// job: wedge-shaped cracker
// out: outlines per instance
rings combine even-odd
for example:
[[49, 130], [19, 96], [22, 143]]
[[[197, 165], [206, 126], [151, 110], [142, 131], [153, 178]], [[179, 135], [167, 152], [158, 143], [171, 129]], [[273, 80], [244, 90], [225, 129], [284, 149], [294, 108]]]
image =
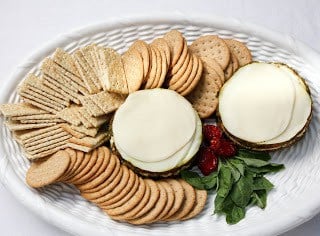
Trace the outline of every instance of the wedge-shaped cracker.
[[81, 121], [78, 116], [77, 113], [81, 107], [77, 106], [70, 106], [72, 107], [68, 107], [58, 112], [56, 115], [62, 119], [70, 123], [71, 124], [76, 125], [76, 126], [81, 124]]
[[102, 48], [99, 52], [99, 57], [101, 68], [102, 69], [101, 74], [99, 78], [102, 85], [103, 89], [108, 91], [123, 94], [128, 94], [128, 88], [124, 69], [121, 57], [121, 55], [119, 54], [114, 50], [110, 48]]
[[0, 112], [6, 117], [12, 117], [30, 115], [49, 114], [47, 111], [40, 109], [39, 108], [26, 103], [19, 103], [15, 104], [1, 104], [0, 107]]
[[[91, 137], [95, 137], [97, 135], [98, 131], [98, 129], [96, 128], [87, 128], [83, 125], [78, 126], [62, 124], [61, 126], [63, 129], [71, 134], [72, 134], [73, 130], [74, 131], [84, 134]], [[76, 137], [75, 134], [74, 136]]]
[[74, 52], [73, 57], [76, 63], [77, 68], [80, 73], [81, 77], [85, 84], [87, 89], [88, 89], [89, 93], [96, 93], [100, 91], [102, 86], [101, 85], [99, 80], [86, 60], [83, 55], [81, 51], [82, 50], [76, 50], [78, 51]]
[[111, 93], [107, 91], [103, 91], [99, 93], [94, 95], [91, 95], [90, 98], [94, 103], [104, 111], [104, 114], [108, 114], [114, 111], [124, 102], [126, 97], [124, 95], [113, 93]]
[[54, 123], [49, 123], [33, 124], [23, 124], [15, 122], [9, 121], [7, 121], [6, 124], [10, 130], [14, 131], [15, 130], [25, 130], [39, 128], [48, 127], [56, 124]]

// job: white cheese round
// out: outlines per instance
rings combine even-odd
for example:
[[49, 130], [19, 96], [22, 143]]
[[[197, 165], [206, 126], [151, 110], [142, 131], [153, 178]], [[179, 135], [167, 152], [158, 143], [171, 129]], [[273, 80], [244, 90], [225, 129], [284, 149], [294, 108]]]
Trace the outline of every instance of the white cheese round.
[[289, 76], [280, 69], [279, 65], [266, 63], [252, 63], [241, 68], [228, 80], [220, 91], [219, 100], [219, 111], [224, 127], [233, 135], [243, 140], [256, 143], [270, 140], [281, 134], [287, 127], [291, 119], [293, 109], [295, 100], [295, 88]]
[[113, 129], [114, 140], [116, 147], [120, 149], [129, 156], [141, 162], [159, 162], [171, 156], [185, 146], [192, 138], [196, 129], [196, 118], [194, 110], [189, 102], [183, 97], [174, 91], [165, 89], [153, 89], [151, 90], [143, 90], [135, 92], [129, 95], [125, 102], [120, 107], [115, 114], [112, 127]]
[[300, 77], [295, 74], [296, 73], [287, 67], [288, 66], [281, 65], [281, 69], [290, 77], [295, 87], [296, 94], [295, 99], [292, 117], [287, 128], [280, 135], [275, 138], [262, 143], [263, 144], [274, 144], [278, 143], [285, 142], [293, 138], [298, 133], [303, 129], [310, 114], [312, 109], [312, 103], [311, 98], [307, 91], [304, 83], [302, 82]]
[[116, 146], [122, 158], [129, 162], [133, 165], [143, 170], [154, 172], [164, 172], [181, 166], [185, 164], [195, 155], [199, 148], [201, 144], [202, 138], [202, 124], [200, 119], [196, 113], [197, 119], [197, 124], [195, 133], [191, 140], [181, 149], [179, 150], [171, 156], [163, 160], [155, 162], [144, 162], [131, 157], [120, 148]]

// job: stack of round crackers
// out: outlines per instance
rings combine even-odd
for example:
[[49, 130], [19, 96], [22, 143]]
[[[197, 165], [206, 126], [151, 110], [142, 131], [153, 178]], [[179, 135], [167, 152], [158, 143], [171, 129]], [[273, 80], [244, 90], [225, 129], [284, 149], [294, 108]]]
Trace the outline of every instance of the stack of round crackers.
[[205, 205], [208, 193], [204, 190], [196, 190], [184, 180], [178, 179], [165, 179], [161, 180], [143, 179], [125, 166], [121, 164], [118, 157], [110, 152], [108, 148], [104, 147], [99, 147], [91, 152], [85, 153], [68, 148], [64, 150], [59, 151], [49, 158], [40, 162], [33, 163], [27, 173], [26, 181], [32, 187], [37, 188], [46, 186], [55, 182], [64, 182], [73, 184], [79, 189], [82, 196], [97, 205], [113, 219], [138, 225], [143, 224], [148, 224], [161, 221], [187, 220], [199, 214], [203, 209]]

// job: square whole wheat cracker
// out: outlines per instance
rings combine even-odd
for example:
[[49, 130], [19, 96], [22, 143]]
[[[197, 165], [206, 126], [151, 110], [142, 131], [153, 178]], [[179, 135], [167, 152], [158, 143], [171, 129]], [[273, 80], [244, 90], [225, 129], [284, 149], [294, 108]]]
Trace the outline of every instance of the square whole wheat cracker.
[[66, 130], [65, 132], [62, 128], [56, 125], [56, 127], [58, 127], [58, 129], [50, 130], [44, 133], [39, 134], [35, 136], [30, 136], [27, 138], [22, 139], [22, 143], [24, 144], [36, 142], [36, 141], [51, 137], [52, 136], [54, 136], [58, 134], [66, 134]]
[[118, 108], [119, 108], [121, 104], [125, 101], [126, 97], [125, 95], [113, 93], [106, 91], [105, 91], [100, 92], [100, 93], [92, 95], [89, 97], [99, 108], [103, 110], [105, 114], [108, 114], [114, 111]]
[[38, 120], [47, 119], [58, 119], [58, 116], [54, 114], [49, 114], [50, 113], [46, 114], [42, 114], [30, 115], [17, 116], [11, 117], [11, 120], [31, 120], [35, 119], [33, 120], [40, 119]]
[[23, 124], [10, 121], [7, 121], [6, 124], [8, 128], [12, 131], [19, 130], [25, 130], [39, 128], [48, 127], [56, 124], [54, 123], [49, 123], [33, 124]]
[[80, 49], [84, 57], [88, 63], [92, 70], [96, 75], [98, 78], [99, 74], [99, 68], [97, 66], [96, 60], [96, 56], [95, 52], [97, 45], [95, 44], [90, 44]]
[[82, 124], [87, 128], [93, 128], [93, 126], [86, 117], [89, 116], [90, 116], [87, 112], [85, 108], [83, 107], [81, 107], [77, 112], [76, 114], [81, 121]]
[[100, 48], [99, 51], [99, 58], [101, 69], [101, 74], [99, 78], [102, 85], [103, 89], [108, 91], [123, 94], [128, 94], [128, 88], [124, 69], [121, 57], [121, 55], [119, 54], [114, 50], [110, 48]]
[[[63, 129], [71, 134], [73, 134], [73, 130], [74, 131], [85, 135], [82, 137], [86, 136], [95, 137], [97, 135], [98, 131], [98, 129], [96, 128], [87, 128], [83, 125], [77, 126], [65, 124], [62, 124], [61, 126]], [[72, 135], [76, 137], [78, 136]]]
[[80, 112], [84, 117], [92, 126], [93, 127], [97, 128], [101, 126], [103, 124], [109, 120], [110, 120], [110, 116], [106, 115], [101, 116], [97, 117], [91, 117], [88, 111], [85, 107], [82, 107], [80, 110]]
[[50, 98], [46, 95], [44, 95], [41, 93], [35, 92], [31, 87], [27, 86], [21, 86], [20, 89], [19, 93], [20, 95], [27, 94], [34, 97], [39, 99], [48, 104], [50, 104], [57, 108], [59, 108], [57, 107], [63, 108], [69, 105], [68, 104], [68, 103], [57, 102], [57, 101]]
[[81, 124], [81, 121], [78, 116], [77, 113], [81, 107], [79, 106], [70, 106], [72, 107], [68, 107], [58, 112], [56, 115], [62, 119], [69, 123], [77, 126]]
[[95, 137], [86, 137], [79, 139], [74, 137], [70, 138], [69, 142], [72, 143], [83, 146], [90, 147], [96, 146], [96, 145], [102, 141], [106, 141], [109, 137], [108, 133], [104, 132], [100, 132], [102, 133], [98, 133]]
[[46, 58], [43, 62], [41, 68], [42, 72], [47, 75], [48, 75], [63, 84], [68, 85], [69, 89], [76, 93], [80, 92], [83, 94], [88, 94], [88, 90], [83, 86], [79, 84], [70, 78], [71, 75], [74, 76], [66, 71], [57, 64], [51, 59], [50, 58]]
[[54, 140], [48, 141], [47, 143], [43, 144], [44, 143], [34, 146], [30, 147], [26, 147], [25, 149], [28, 153], [32, 154], [36, 154], [50, 149], [58, 146], [62, 146], [64, 144], [68, 143], [69, 138], [70, 140], [71, 135], [65, 135], [65, 136], [58, 138]]
[[75, 92], [81, 92], [82, 94], [86, 94], [89, 92], [86, 88], [82, 79], [76, 76], [65, 69], [51, 59], [50, 58], [46, 58], [43, 62], [41, 68], [42, 72], [54, 78], [64, 84], [68, 84], [69, 85], [71, 90]]
[[32, 115], [49, 114], [48, 111], [43, 110], [31, 105], [27, 103], [18, 103], [16, 104], [1, 104], [0, 107], [0, 112], [6, 117], [14, 117], [28, 115]]
[[[55, 87], [57, 91], [61, 90], [60, 91], [62, 90], [70, 100], [77, 104], [80, 104], [78, 97], [80, 94], [70, 89], [67, 84], [60, 83], [51, 77], [47, 75], [45, 75], [43, 76], [44, 80], [44, 84], [52, 88]], [[52, 86], [53, 85], [55, 86]]]
[[98, 106], [90, 99], [92, 95], [86, 95], [88, 96], [84, 96], [81, 98], [81, 102], [83, 106], [84, 107], [85, 107], [91, 116], [97, 117], [105, 114], [103, 110]]
[[32, 91], [40, 94], [47, 97], [52, 100], [56, 102], [65, 105], [63, 106], [68, 106], [69, 104], [69, 100], [67, 99], [59, 93], [55, 92], [55, 91], [48, 87], [43, 84], [43, 80], [40, 78], [39, 78], [33, 74], [28, 74], [27, 78], [23, 81], [23, 83], [21, 87], [25, 87], [25, 89], [28, 89]]
[[23, 101], [32, 105], [48, 112], [55, 114], [58, 111], [56, 110], [51, 108], [38, 102], [28, 98], [24, 97], [22, 97], [22, 99]]
[[67, 147], [77, 150], [84, 152], [86, 152], [86, 153], [91, 151], [95, 148], [90, 147], [86, 147], [86, 146], [79, 145], [72, 143], [70, 143], [70, 142], [66, 144]]
[[57, 118], [58, 119], [32, 119], [20, 120], [20, 123], [23, 124], [34, 124], [49, 123], [56, 123], [54, 124], [60, 123], [64, 123], [65, 121], [61, 119]]
[[82, 138], [86, 136], [86, 134], [79, 132], [71, 128], [72, 127], [68, 124], [64, 123], [65, 124], [61, 124], [61, 127], [67, 132], [74, 137], [78, 138]]
[[28, 99], [32, 101], [36, 104], [40, 105], [41, 104], [43, 106], [49, 111], [49, 109], [51, 109], [55, 111], [54, 113], [58, 111], [63, 109], [63, 106], [61, 107], [51, 103], [48, 101], [38, 97], [37, 95], [33, 94], [27, 93], [20, 91], [19, 94], [22, 98], [23, 99]]
[[58, 64], [59, 66], [63, 68], [70, 73], [71, 73], [77, 77], [78, 79], [76, 82], [80, 85], [84, 86], [84, 82], [81, 78], [80, 74], [71, 55], [62, 49], [61, 48], [57, 48], [52, 58], [54, 62]]
[[78, 50], [73, 53], [73, 57], [75, 61], [77, 67], [83, 81], [90, 94], [99, 92], [100, 91], [102, 87], [96, 75], [84, 57], [81, 51], [82, 50]]
[[99, 146], [109, 139], [109, 135], [108, 135], [104, 133], [100, 133], [102, 134], [98, 134], [95, 138], [89, 137], [81, 138], [83, 139], [72, 138], [69, 140], [68, 147], [85, 152], [89, 152], [95, 148]]
[[65, 143], [65, 144], [60, 145], [62, 146], [57, 146], [48, 150], [35, 154], [31, 154], [27, 152], [25, 152], [25, 156], [30, 160], [34, 160], [49, 156], [50, 155], [60, 150], [64, 149], [68, 147], [67, 144], [69, 143]]
[[23, 142], [25, 148], [27, 148], [35, 146], [42, 144], [51, 144], [48, 142], [54, 141], [52, 140], [57, 140], [57, 139], [68, 135], [69, 136], [71, 137], [71, 135], [65, 131], [63, 129], [62, 131], [55, 134], [54, 134], [33, 140], [27, 142]]
[[62, 130], [60, 126], [58, 125], [54, 125], [49, 127], [40, 129], [35, 129], [28, 131], [15, 131], [15, 134], [22, 140], [26, 141], [32, 138], [38, 138], [42, 135], [46, 135], [48, 133], [53, 131], [54, 132], [59, 132], [59, 129]]

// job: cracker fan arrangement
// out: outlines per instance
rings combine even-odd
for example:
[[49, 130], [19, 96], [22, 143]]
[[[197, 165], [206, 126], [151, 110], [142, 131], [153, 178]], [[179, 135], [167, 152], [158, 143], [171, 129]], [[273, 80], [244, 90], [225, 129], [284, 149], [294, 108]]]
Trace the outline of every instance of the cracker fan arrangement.
[[[267, 194], [274, 186], [263, 175], [282, 170], [284, 165], [269, 163], [271, 157], [266, 151], [273, 151], [293, 145], [305, 134], [312, 116], [312, 102], [309, 89], [305, 81], [290, 67], [281, 63], [252, 62], [251, 52], [244, 43], [233, 39], [223, 39], [215, 35], [203, 35], [189, 45], [180, 32], [173, 30], [149, 43], [139, 40], [135, 41], [122, 56], [111, 48], [92, 44], [78, 49], [71, 54], [58, 47], [52, 56], [42, 60], [40, 75], [29, 74], [18, 87], [21, 103], [0, 105], [0, 111], [6, 119], [6, 125], [12, 132], [15, 139], [21, 146], [31, 165], [26, 176], [26, 183], [33, 188], [39, 188], [58, 182], [73, 184], [80, 190], [81, 196], [100, 207], [110, 218], [136, 225], [191, 219], [204, 210], [207, 199], [207, 190], [216, 190], [214, 213], [225, 214], [228, 224], [235, 224], [245, 217], [246, 209], [251, 206], [266, 207]], [[215, 118], [215, 124], [208, 123], [207, 118]]]

